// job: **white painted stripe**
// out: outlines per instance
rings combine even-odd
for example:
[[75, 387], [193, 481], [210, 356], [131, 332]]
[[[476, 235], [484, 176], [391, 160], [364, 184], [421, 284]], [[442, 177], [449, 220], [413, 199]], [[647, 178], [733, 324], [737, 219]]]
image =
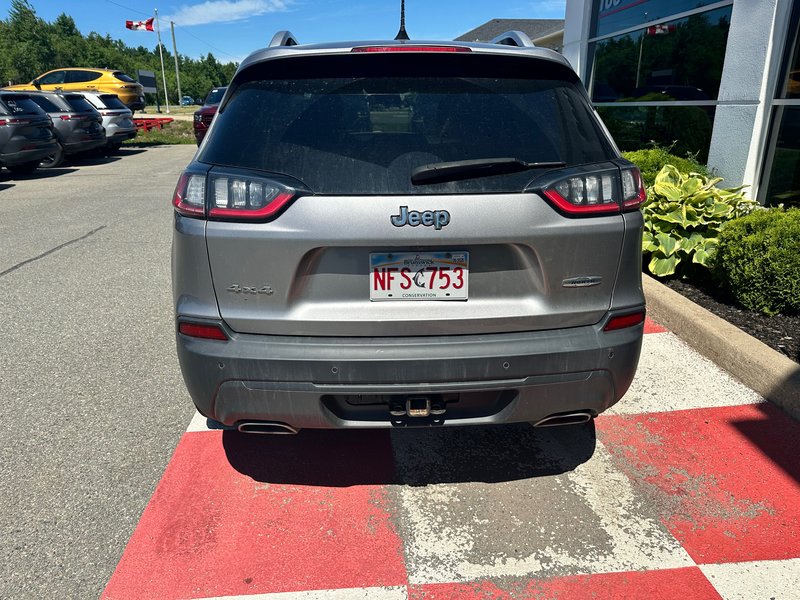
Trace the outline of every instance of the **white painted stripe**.
[[202, 415], [196, 411], [187, 429], [187, 433], [188, 432], [211, 431], [207, 424], [207, 418]]
[[408, 600], [407, 588], [403, 586], [389, 587], [349, 588], [345, 589], [286, 592], [267, 594], [206, 598], [202, 600], [307, 600], [357, 600], [361, 599], [368, 600]]
[[[395, 488], [401, 506], [399, 529], [405, 544], [409, 581], [414, 584], [467, 581], [485, 578], [534, 576], [541, 577], [687, 567], [696, 564], [637, 493], [628, 477], [616, 469], [608, 452], [598, 441], [592, 458], [565, 474], [491, 483], [472, 482]], [[534, 454], [545, 472], [548, 466], [557, 471], [574, 448], [574, 437], [550, 430], [537, 430], [533, 450], [528, 439], [519, 445], [520, 460], [530, 460], [525, 454]], [[396, 456], [401, 471], [415, 463], [400, 452]], [[418, 446], [415, 451], [427, 454], [433, 449]], [[512, 460], [501, 454], [497, 460]], [[457, 454], [451, 460], [461, 460]]]
[[800, 597], [800, 559], [707, 565], [701, 565], [700, 568], [724, 600], [793, 600]]
[[672, 333], [655, 333], [644, 336], [642, 351], [636, 376], [629, 390], [620, 401], [605, 414], [632, 414], [752, 404], [764, 401], [762, 397], [734, 379], [727, 373], [685, 344]]

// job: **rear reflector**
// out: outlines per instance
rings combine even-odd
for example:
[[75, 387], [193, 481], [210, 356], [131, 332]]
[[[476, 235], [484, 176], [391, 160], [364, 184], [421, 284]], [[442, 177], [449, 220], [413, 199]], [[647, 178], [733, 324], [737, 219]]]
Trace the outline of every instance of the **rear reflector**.
[[223, 329], [218, 325], [207, 325], [191, 323], [179, 323], [179, 332], [184, 335], [191, 337], [223, 341], [228, 341], [228, 338]]
[[405, 45], [399, 45], [397, 46], [376, 46], [356, 47], [351, 50], [355, 53], [372, 53], [395, 52], [447, 52], [451, 53], [460, 52], [471, 52], [471, 48], [456, 46], [435, 46]]
[[636, 312], [636, 313], [612, 317], [605, 326], [603, 330], [606, 332], [618, 330], [639, 325], [644, 322], [645, 316], [645, 311]]

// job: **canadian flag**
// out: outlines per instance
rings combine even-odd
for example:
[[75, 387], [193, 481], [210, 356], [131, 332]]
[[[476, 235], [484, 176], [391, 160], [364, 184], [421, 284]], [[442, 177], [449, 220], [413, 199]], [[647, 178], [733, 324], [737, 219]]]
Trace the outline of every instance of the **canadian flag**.
[[154, 18], [152, 17], [148, 19], [143, 21], [136, 21], [126, 20], [126, 28], [131, 30], [154, 31], [154, 27], [153, 24]]

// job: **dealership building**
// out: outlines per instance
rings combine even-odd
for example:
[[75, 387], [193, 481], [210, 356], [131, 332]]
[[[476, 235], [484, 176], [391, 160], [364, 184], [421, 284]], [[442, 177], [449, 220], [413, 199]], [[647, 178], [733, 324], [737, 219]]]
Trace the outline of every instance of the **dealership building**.
[[766, 205], [800, 205], [800, 52], [798, 48], [800, 0], [567, 0], [561, 50], [582, 78], [598, 111], [623, 150], [645, 148], [653, 141], [672, 148], [677, 155], [694, 154], [725, 179], [724, 186], [750, 185], [750, 194]]

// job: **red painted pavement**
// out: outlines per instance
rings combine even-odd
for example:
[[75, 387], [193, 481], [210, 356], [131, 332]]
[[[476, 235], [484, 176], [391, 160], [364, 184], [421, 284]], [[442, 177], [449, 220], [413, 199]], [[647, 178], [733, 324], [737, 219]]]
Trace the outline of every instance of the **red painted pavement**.
[[644, 326], [644, 334], [661, 333], [669, 331], [648, 317], [646, 316]]
[[409, 600], [539, 600], [550, 599], [567, 600], [573, 599], [644, 600], [669, 599], [694, 600], [721, 600], [720, 596], [698, 568], [689, 568], [642, 572], [628, 572], [573, 576], [534, 581], [512, 581], [502, 585], [488, 581], [454, 584], [437, 584], [409, 586]]
[[[185, 433], [117, 568], [104, 593], [103, 599], [178, 598], [253, 594], [284, 591], [401, 585], [407, 582], [400, 541], [388, 518], [385, 487], [377, 485], [354, 485], [345, 472], [360, 469], [363, 477], [380, 479], [386, 475], [382, 448], [388, 448], [388, 434], [361, 436], [355, 448], [336, 447], [337, 440], [353, 440], [340, 435], [279, 437], [280, 445], [257, 439], [234, 445], [239, 460], [233, 467], [227, 455], [223, 432]], [[310, 447], [330, 461], [311, 460]], [[316, 465], [326, 464], [325, 472], [309, 475]], [[315, 476], [329, 486], [313, 485]], [[305, 475], [310, 485], [295, 484]], [[236, 433], [231, 440], [242, 439]]]
[[638, 488], [661, 513], [662, 520], [698, 564], [800, 558], [800, 425], [771, 404], [752, 405], [623, 416], [602, 416], [596, 421], [598, 436], [614, 457], [617, 465], [636, 483]]

